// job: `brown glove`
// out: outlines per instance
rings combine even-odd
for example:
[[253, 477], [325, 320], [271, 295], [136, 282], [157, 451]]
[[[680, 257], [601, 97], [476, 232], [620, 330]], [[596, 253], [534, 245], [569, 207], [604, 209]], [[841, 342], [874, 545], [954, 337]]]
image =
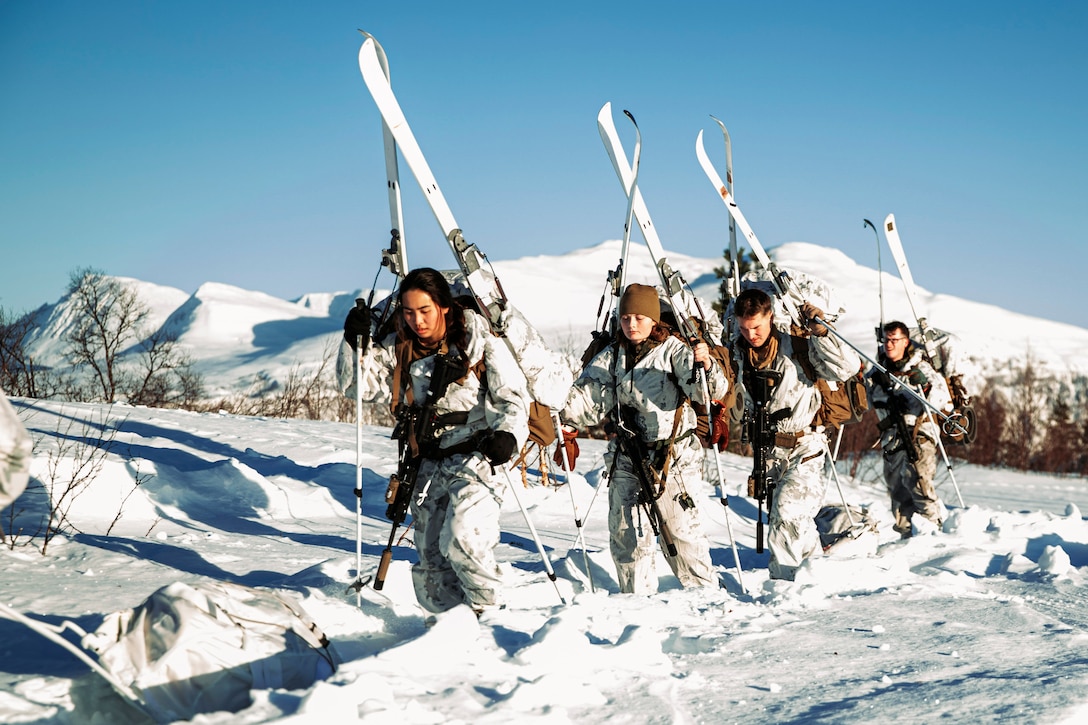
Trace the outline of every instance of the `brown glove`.
[[716, 446], [719, 452], [725, 451], [729, 442], [729, 412], [723, 404], [716, 400], [712, 402], [710, 409], [710, 434], [708, 440], [710, 446]]
[[829, 333], [827, 327], [814, 321], [817, 318], [824, 319], [824, 312], [810, 302], [805, 302], [801, 307], [800, 312], [808, 330], [813, 335], [820, 337], [826, 336]]
[[570, 471], [574, 470], [577, 458], [580, 453], [579, 447], [577, 441], [577, 430], [568, 426], [563, 426], [561, 433], [561, 438], [553, 456], [555, 463], [561, 467], [563, 466], [563, 460], [561, 451], [565, 451], [567, 462], [567, 466], [566, 470]]

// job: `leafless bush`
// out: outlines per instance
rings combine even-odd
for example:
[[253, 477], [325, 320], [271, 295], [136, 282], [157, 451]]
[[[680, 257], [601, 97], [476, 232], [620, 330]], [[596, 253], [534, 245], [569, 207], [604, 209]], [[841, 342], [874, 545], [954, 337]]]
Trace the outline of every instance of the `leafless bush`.
[[1080, 431], [1074, 423], [1072, 409], [1064, 396], [1060, 395], [1051, 406], [1049, 419], [1039, 447], [1032, 464], [1032, 469], [1064, 474], [1079, 473], [1081, 448]]
[[1008, 437], [1005, 430], [1008, 409], [1005, 397], [995, 385], [989, 383], [973, 398], [972, 405], [976, 419], [974, 442], [962, 447], [963, 454], [969, 462], [980, 465], [989, 466], [1006, 465], [1007, 459], [1004, 442]]
[[116, 401], [123, 381], [119, 363], [120, 354], [132, 343], [137, 340], [149, 314], [147, 307], [140, 302], [135, 291], [97, 270], [90, 268], [81, 268], [71, 273], [68, 291], [76, 310], [77, 318], [68, 336], [70, 363], [88, 369], [102, 400], [109, 402]]
[[[110, 409], [93, 419], [80, 419], [75, 416], [60, 416], [53, 436], [56, 446], [42, 453], [46, 436], [35, 435], [34, 458], [44, 461], [44, 472], [38, 477], [32, 476], [25, 492], [4, 513], [5, 527], [0, 527], [0, 542], [9, 549], [33, 544], [44, 556], [56, 535], [80, 532], [70, 519], [76, 504], [101, 474], [108, 459], [116, 450], [117, 425], [109, 423]], [[122, 517], [125, 503], [136, 489], [150, 478], [150, 474], [141, 474], [137, 467], [132, 490], [124, 498], [106, 531], [107, 535]]]
[[13, 396], [40, 398], [56, 397], [77, 387], [72, 377], [39, 364], [29, 352], [28, 339], [35, 326], [33, 314], [17, 316], [0, 306], [0, 387]]
[[1007, 449], [1007, 464], [1021, 470], [1027, 470], [1037, 449], [1044, 428], [1043, 421], [1043, 413], [1046, 409], [1046, 400], [1045, 389], [1036, 369], [1032, 356], [1029, 350], [1025, 363], [1014, 384], [1002, 441]]
[[125, 396], [131, 404], [153, 407], [186, 407], [195, 403], [203, 394], [203, 377], [194, 370], [190, 356], [178, 347], [176, 333], [161, 328], [142, 339], [137, 347], [138, 351], [131, 372], [125, 374]]
[[[325, 345], [320, 363], [308, 368], [296, 362], [283, 381], [274, 380], [266, 374], [258, 376], [247, 391], [195, 406], [199, 410], [225, 412], [238, 415], [348, 422], [355, 422], [356, 412], [354, 399], [345, 398], [339, 391], [335, 379], [335, 361], [339, 341], [333, 340]], [[363, 403], [362, 420], [363, 424], [390, 426], [394, 423], [386, 403]]]

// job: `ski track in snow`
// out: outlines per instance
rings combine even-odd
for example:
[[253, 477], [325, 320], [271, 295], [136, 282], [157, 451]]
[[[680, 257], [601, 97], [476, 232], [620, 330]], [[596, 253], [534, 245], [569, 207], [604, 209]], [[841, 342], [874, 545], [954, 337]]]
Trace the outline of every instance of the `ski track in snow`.
[[[754, 502], [741, 495], [751, 460], [723, 454], [732, 523], [748, 594], [737, 583], [721, 507], [711, 484], [695, 484], [724, 590], [682, 590], [659, 557], [660, 594], [648, 597], [618, 594], [607, 548], [606, 495], [593, 496], [604, 464], [604, 444], [583, 440], [578, 475], [566, 486], [519, 488], [558, 576], [550, 582], [513, 495], [504, 502], [499, 553], [508, 581], [508, 607], [477, 620], [466, 608], [453, 609], [427, 627], [410, 583], [411, 546], [399, 544], [384, 591], [347, 592], [355, 576], [355, 427], [350, 425], [18, 400], [17, 407], [37, 441], [33, 476], [46, 481], [50, 454], [71, 463], [71, 442], [93, 438], [102, 428], [117, 430], [113, 451], [93, 486], [79, 496], [70, 514], [78, 533], [52, 540], [46, 557], [27, 547], [4, 549], [0, 596], [12, 608], [53, 623], [67, 618], [92, 631], [107, 613], [135, 606], [159, 587], [175, 581], [223, 580], [276, 589], [295, 597], [333, 642], [344, 663], [333, 677], [302, 692], [258, 692], [245, 712], [202, 714], [198, 722], [601, 722], [871, 722], [877, 719], [1042, 722], [1075, 721], [1088, 702], [1088, 619], [1083, 572], [1088, 563], [1088, 527], [1080, 512], [1088, 502], [1083, 480], [956, 466], [956, 477], [968, 507], [958, 508], [946, 472], [937, 474], [951, 514], [943, 533], [902, 541], [892, 532], [881, 481], [842, 479], [847, 500], [871, 507], [880, 536], [808, 562], [794, 583], [767, 581], [766, 555], [754, 552]], [[120, 700], [69, 654], [16, 623], [0, 619], [3, 664], [0, 682], [0, 721], [28, 723], [128, 722]], [[362, 551], [364, 576], [372, 573], [389, 533], [382, 496], [396, 456], [387, 428], [364, 429]], [[583, 530], [595, 591], [590, 592], [574, 523], [574, 507], [586, 520]], [[18, 505], [31, 510], [42, 502], [28, 495]], [[829, 481], [826, 500], [837, 503], [839, 493]]]

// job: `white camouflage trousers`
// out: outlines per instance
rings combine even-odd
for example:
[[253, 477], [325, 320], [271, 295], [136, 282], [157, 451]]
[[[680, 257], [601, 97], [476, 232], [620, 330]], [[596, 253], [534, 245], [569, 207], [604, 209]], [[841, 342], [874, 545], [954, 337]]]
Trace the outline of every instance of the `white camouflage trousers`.
[[505, 479], [499, 474], [493, 475], [489, 464], [478, 454], [458, 454], [439, 460], [424, 460], [418, 475], [417, 494], [427, 485], [424, 501], [417, 506], [418, 495], [412, 499], [411, 509], [415, 524], [414, 540], [420, 561], [412, 567], [413, 583], [419, 604], [431, 612], [442, 612], [464, 603], [478, 609], [502, 604], [501, 588], [502, 576], [494, 555], [500, 534], [499, 518]]
[[770, 557], [768, 568], [771, 579], [794, 580], [797, 570], [806, 558], [823, 551], [814, 518], [821, 508], [824, 491], [823, 467], [826, 438], [822, 432], [808, 432], [794, 448], [775, 447], [768, 461], [768, 470], [775, 487], [768, 518], [769, 522], [767, 541]]
[[937, 450], [936, 443], [928, 436], [921, 433], [915, 437], [917, 457], [912, 463], [906, 446], [892, 452], [884, 451], [884, 473], [893, 515], [895, 519], [894, 529], [904, 536], [909, 536], [912, 531], [911, 519], [914, 514], [919, 514], [940, 526], [943, 513], [943, 506], [934, 488], [933, 481], [936, 469]]
[[[719, 586], [718, 578], [712, 567], [708, 540], [703, 532], [699, 511], [695, 503], [700, 497], [698, 492], [703, 485], [701, 474], [702, 453], [696, 437], [690, 436], [675, 445], [664, 492], [656, 502], [665, 526], [677, 549], [676, 557], [668, 557], [663, 540], [659, 545], [674, 574], [684, 587]], [[638, 505], [640, 486], [639, 479], [626, 455], [620, 454], [609, 482], [609, 511], [610, 551], [616, 568], [619, 587], [622, 593], [652, 594], [658, 591], [655, 562], [658, 546], [645, 508]], [[691, 506], [681, 502], [682, 492], [690, 493]]]

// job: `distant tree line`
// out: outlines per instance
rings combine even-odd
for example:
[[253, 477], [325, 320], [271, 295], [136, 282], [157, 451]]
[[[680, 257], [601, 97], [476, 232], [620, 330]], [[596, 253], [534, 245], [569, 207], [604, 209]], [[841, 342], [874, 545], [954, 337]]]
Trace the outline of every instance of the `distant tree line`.
[[[1053, 390], [1053, 386], [1039, 376], [1036, 366], [1029, 355], [1024, 365], [1014, 371], [1011, 385], [995, 379], [989, 379], [971, 401], [976, 415], [976, 436], [971, 444], [954, 443], [944, 438], [946, 450], [950, 458], [984, 466], [1069, 475], [1088, 476], [1088, 402], [1070, 403], [1074, 397], [1068, 389]], [[844, 456], [856, 459], [877, 448], [878, 434], [875, 411], [869, 410], [860, 422], [844, 427], [840, 450], [840, 461]]]

